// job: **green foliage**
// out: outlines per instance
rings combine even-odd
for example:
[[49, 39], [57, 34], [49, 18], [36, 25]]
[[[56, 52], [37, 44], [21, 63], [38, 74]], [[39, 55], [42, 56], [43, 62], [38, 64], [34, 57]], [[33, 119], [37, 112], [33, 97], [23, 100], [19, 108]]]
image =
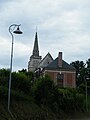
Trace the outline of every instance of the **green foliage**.
[[[79, 87], [78, 90], [79, 92], [84, 94], [85, 96], [86, 92], [86, 84], [82, 83]], [[87, 93], [90, 97], [90, 82], [87, 82]]]
[[89, 58], [86, 62], [87, 66], [87, 68], [90, 68], [90, 60]]
[[32, 93], [34, 97], [35, 98], [37, 103], [40, 104], [47, 105], [49, 101], [48, 102], [48, 98], [51, 99], [49, 98], [54, 96], [53, 95], [52, 91], [54, 88], [54, 86], [53, 81], [52, 81], [47, 77], [42, 77], [44, 78], [40, 78], [33, 83], [32, 87], [31, 91], [32, 89]]
[[87, 82], [87, 77], [90, 82], [90, 60], [89, 58], [86, 62], [85, 64], [83, 61], [76, 61], [71, 63], [71, 65], [75, 67], [76, 69], [76, 81], [77, 87], [80, 86], [83, 82], [84, 84], [86, 80]]
[[[62, 110], [66, 112], [76, 111], [83, 110], [84, 108], [84, 97], [82, 93], [85, 93], [82, 91], [85, 91], [85, 84], [83, 84], [82, 83], [82, 87], [80, 83], [79, 89], [65, 88], [61, 88], [63, 89], [58, 88], [50, 78], [49, 76], [41, 77], [33, 81], [33, 78], [34, 74], [30, 72], [28, 72], [24, 70], [18, 72], [14, 72], [12, 73], [11, 90], [11, 99], [14, 100], [24, 100], [31, 101], [29, 100], [33, 99], [31, 100], [43, 109], [45, 106], [46, 108], [47, 113], [50, 108], [53, 112], [58, 113]], [[1, 69], [0, 72], [0, 91], [1, 99], [3, 100], [7, 100], [8, 94], [9, 70]], [[84, 88], [83, 86], [84, 85]]]
[[83, 83], [85, 79], [84, 80], [86, 71], [85, 65], [87, 65], [82, 61], [77, 61], [73, 62], [70, 64], [76, 68], [76, 82], [77, 86], [78, 86]]
[[34, 73], [32, 72], [27, 72], [27, 70], [25, 69], [21, 69], [23, 70], [19, 70], [18, 73], [24, 73], [27, 77], [27, 79], [32, 80], [34, 79]]
[[67, 89], [59, 89], [59, 93], [62, 97], [61, 106], [60, 106], [62, 110], [69, 112], [71, 112], [73, 110], [74, 111], [79, 110], [83, 110], [84, 108], [84, 98], [83, 94], [81, 94], [75, 89], [69, 88], [65, 88]]
[[13, 74], [12, 72], [12, 88], [11, 86], [12, 89], [22, 91], [27, 94], [30, 92], [31, 81], [28, 79], [27, 80], [27, 76], [23, 73], [18, 73], [14, 72]]
[[8, 87], [9, 74], [9, 70], [7, 69], [0, 69], [0, 85], [2, 85]]
[[79, 110], [83, 110], [84, 108], [84, 98], [83, 94], [79, 93], [76, 89], [68, 88], [63, 88], [61, 89], [54, 85], [55, 84], [51, 81], [53, 80], [48, 79], [48, 77], [43, 77], [45, 78], [41, 78], [34, 83], [31, 90], [32, 90], [32, 93], [36, 103], [39, 105], [45, 105], [52, 109], [55, 112], [60, 112], [60, 110], [67, 111], [68, 113], [68, 109], [71, 113], [72, 109], [74, 111]]
[[[33, 79], [32, 80], [33, 76], [33, 73], [25, 71], [26, 70], [24, 70], [17, 72], [13, 72], [12, 74], [11, 85], [11, 89], [14, 90], [21, 91], [27, 94], [29, 94], [30, 93], [31, 83]], [[0, 69], [0, 85], [8, 88], [9, 81], [9, 77], [10, 71], [7, 69]]]
[[[11, 90], [11, 100], [22, 100], [20, 99], [25, 100], [31, 101], [32, 99], [32, 97], [27, 95], [22, 92], [19, 91]], [[3, 100], [6, 101], [8, 100], [8, 88], [3, 86], [0, 86], [0, 98], [3, 102]]]
[[3, 86], [0, 86], [0, 98], [3, 102], [3, 100], [6, 101], [7, 101], [8, 97], [8, 88]]

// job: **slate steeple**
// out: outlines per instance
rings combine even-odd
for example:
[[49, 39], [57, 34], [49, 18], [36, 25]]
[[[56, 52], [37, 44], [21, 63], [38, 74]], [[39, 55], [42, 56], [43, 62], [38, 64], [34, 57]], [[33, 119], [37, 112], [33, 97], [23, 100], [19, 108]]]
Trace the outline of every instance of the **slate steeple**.
[[35, 38], [35, 39], [33, 51], [33, 56], [39, 56], [39, 51], [38, 42], [38, 38], [37, 33], [36, 31]]
[[41, 58], [43, 57], [39, 56], [39, 51], [38, 42], [38, 38], [37, 33], [36, 31], [34, 44], [32, 55], [31, 54], [30, 59], [28, 63], [28, 71], [33, 71], [38, 68], [39, 63], [41, 62]]

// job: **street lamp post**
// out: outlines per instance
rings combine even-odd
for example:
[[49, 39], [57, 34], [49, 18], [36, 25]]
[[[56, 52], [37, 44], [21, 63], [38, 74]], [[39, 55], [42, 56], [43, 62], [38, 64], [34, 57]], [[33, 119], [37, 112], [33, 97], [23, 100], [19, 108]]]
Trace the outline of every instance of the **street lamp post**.
[[[11, 35], [12, 41], [11, 50], [11, 54], [10, 67], [10, 71], [9, 82], [8, 95], [8, 111], [10, 111], [10, 100], [11, 86], [11, 78], [12, 68], [13, 54], [13, 50], [14, 38], [13, 33], [18, 34], [22, 34], [22, 33], [19, 28], [20, 25], [14, 24], [12, 24], [11, 26], [10, 24], [9, 31]], [[15, 31], [16, 26], [17, 28]]]

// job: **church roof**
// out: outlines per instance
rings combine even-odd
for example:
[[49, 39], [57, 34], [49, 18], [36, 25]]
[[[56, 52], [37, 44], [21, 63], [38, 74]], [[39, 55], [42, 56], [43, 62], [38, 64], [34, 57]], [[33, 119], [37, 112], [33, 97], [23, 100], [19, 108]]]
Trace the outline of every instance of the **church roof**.
[[34, 49], [32, 50], [38, 50], [38, 41], [37, 32], [36, 32], [34, 45]]
[[44, 61], [48, 56], [51, 58], [52, 61], [53, 59], [50, 53], [48, 52], [44, 58], [42, 59], [40, 63]]
[[35, 39], [33, 51], [33, 56], [39, 56], [39, 52], [38, 41], [37, 33], [36, 31], [35, 38]]
[[75, 68], [74, 67], [63, 60], [62, 61], [62, 67], [59, 67], [58, 64], [58, 56], [56, 59], [47, 66], [46, 65], [45, 70], [60, 70], [65, 71], [63, 70], [68, 71], [75, 71]]
[[45, 67], [53, 61], [53, 59], [50, 53], [48, 52], [46, 56], [40, 61], [42, 62], [40, 62], [38, 67], [44, 68]]

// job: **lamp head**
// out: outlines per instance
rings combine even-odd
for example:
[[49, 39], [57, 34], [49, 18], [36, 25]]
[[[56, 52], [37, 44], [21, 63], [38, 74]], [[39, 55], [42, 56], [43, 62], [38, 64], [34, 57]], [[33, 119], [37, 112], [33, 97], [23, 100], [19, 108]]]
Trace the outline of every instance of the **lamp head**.
[[13, 33], [18, 34], [22, 34], [24, 32], [20, 31], [19, 25], [17, 28]]

